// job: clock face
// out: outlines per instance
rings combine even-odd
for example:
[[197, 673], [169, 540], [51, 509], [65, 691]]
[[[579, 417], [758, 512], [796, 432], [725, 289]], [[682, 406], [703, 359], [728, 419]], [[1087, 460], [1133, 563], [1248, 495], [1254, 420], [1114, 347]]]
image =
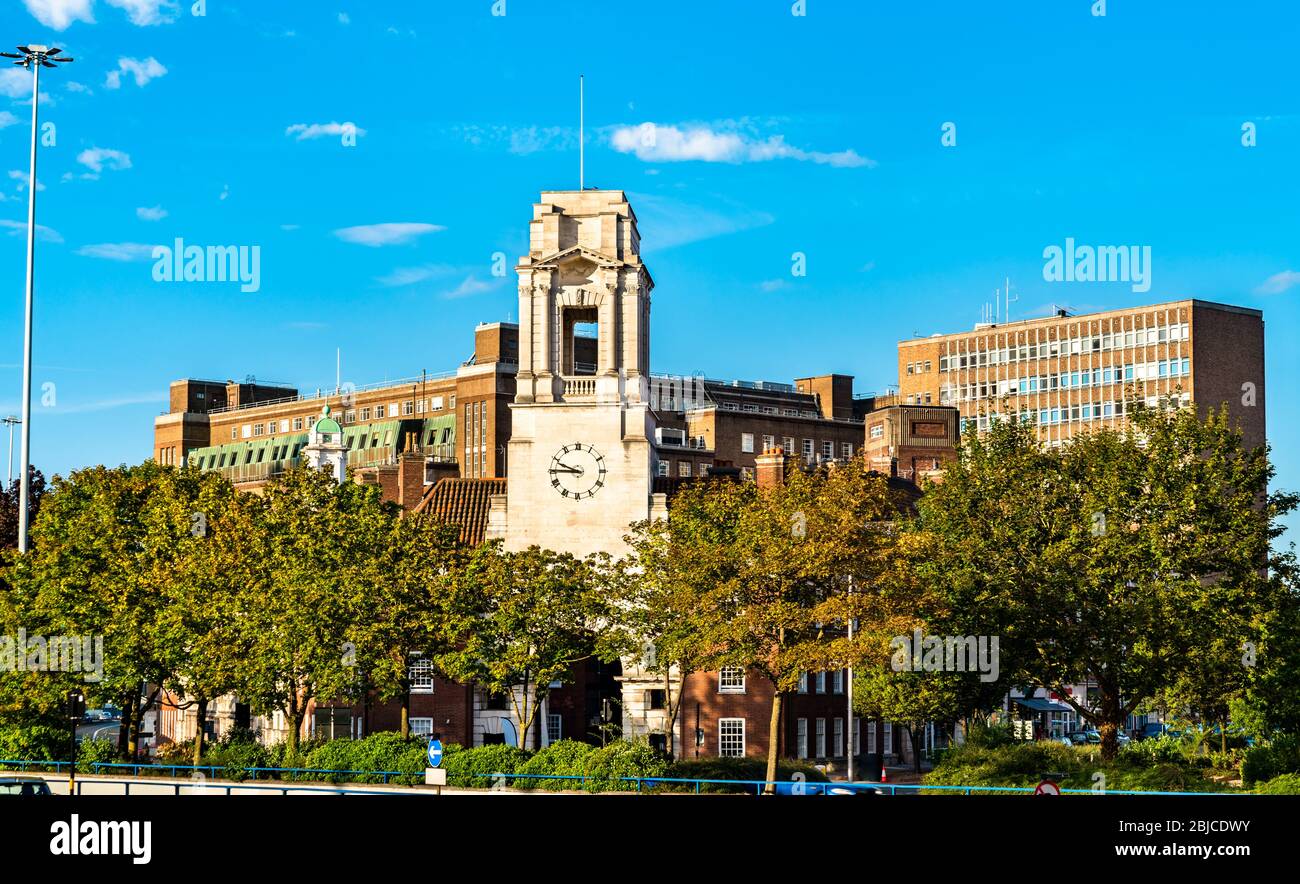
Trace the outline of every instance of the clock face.
[[603, 486], [606, 474], [606, 466], [603, 458], [593, 446], [575, 442], [565, 446], [553, 456], [549, 471], [552, 487], [564, 497], [579, 500], [592, 497]]

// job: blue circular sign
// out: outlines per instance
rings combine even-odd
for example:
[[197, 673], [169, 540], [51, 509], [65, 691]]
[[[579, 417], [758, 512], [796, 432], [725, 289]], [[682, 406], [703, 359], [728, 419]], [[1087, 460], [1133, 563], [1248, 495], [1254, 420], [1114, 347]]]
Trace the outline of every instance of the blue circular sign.
[[427, 755], [430, 766], [435, 768], [439, 766], [443, 756], [443, 747], [441, 741], [437, 739], [430, 739], [428, 746]]

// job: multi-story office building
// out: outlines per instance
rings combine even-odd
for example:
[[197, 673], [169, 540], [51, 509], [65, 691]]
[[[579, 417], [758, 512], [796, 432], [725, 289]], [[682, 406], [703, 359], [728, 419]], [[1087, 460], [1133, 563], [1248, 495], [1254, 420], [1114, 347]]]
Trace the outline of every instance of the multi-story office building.
[[1189, 299], [1147, 306], [1073, 316], [1062, 310], [1050, 317], [999, 324], [978, 324], [972, 331], [901, 341], [898, 346], [900, 396], [905, 405], [954, 405], [960, 413], [961, 428], [972, 422], [983, 428], [992, 420], [1015, 415], [1035, 422], [1041, 439], [1054, 445], [1092, 427], [1120, 424], [1135, 401], [1154, 405], [1173, 396], [1179, 405], [1194, 404], [1202, 411], [1227, 404], [1232, 422], [1240, 426], [1246, 445], [1261, 445], [1265, 439], [1263, 319], [1259, 310]]

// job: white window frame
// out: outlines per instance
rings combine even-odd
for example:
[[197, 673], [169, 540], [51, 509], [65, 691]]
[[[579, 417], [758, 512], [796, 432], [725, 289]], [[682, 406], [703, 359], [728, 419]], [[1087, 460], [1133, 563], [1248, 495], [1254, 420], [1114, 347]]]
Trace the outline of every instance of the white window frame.
[[742, 694], [746, 693], [746, 674], [743, 667], [735, 666], [730, 666], [719, 669], [718, 678], [718, 693]]
[[[719, 719], [718, 726], [718, 753], [720, 757], [744, 757], [746, 746], [746, 719], [732, 717]], [[738, 726], [739, 732], [739, 752], [735, 751], [736, 734], [734, 729]], [[728, 743], [731, 747], [731, 751], [728, 751]], [[729, 729], [732, 733], [726, 733]]]
[[409, 693], [414, 694], [434, 694], [433, 670], [432, 661], [426, 658], [421, 658], [412, 661], [408, 668], [408, 675]]
[[818, 694], [826, 694], [826, 671], [820, 671], [816, 674], [815, 681], [815, 692]]
[[433, 732], [433, 719], [430, 717], [411, 717], [408, 722], [410, 736], [431, 736]]
[[820, 717], [815, 720], [815, 757], [820, 759], [827, 757], [826, 752], [826, 718]]
[[844, 670], [837, 669], [832, 671], [831, 690], [833, 694], [844, 694]]
[[844, 757], [844, 717], [835, 717], [832, 722], [832, 757], [839, 758]]
[[800, 759], [808, 759], [808, 718], [797, 718], [797, 757]]
[[754, 443], [755, 437], [753, 433], [741, 433], [741, 449], [743, 453], [754, 453]]
[[559, 713], [548, 713], [546, 723], [546, 732], [548, 745], [559, 741], [563, 738], [562, 731], [563, 719]]

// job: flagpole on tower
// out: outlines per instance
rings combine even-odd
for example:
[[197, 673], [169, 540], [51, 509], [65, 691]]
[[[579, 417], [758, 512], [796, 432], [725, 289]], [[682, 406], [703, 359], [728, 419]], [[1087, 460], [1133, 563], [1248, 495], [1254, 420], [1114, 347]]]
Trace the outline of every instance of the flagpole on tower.
[[580, 73], [579, 94], [579, 114], [580, 118], [579, 135], [580, 171], [580, 182], [579, 191], [584, 190], [584, 81], [584, 77]]

